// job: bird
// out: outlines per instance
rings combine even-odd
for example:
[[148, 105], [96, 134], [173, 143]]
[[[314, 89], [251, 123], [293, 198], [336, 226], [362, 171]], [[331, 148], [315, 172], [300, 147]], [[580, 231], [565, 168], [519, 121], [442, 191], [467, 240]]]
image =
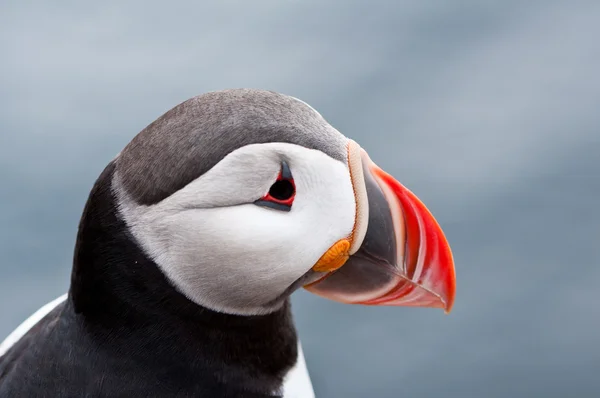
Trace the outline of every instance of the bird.
[[340, 303], [371, 306], [404, 306], [438, 308], [449, 314], [454, 302], [457, 275], [448, 239], [429, 209], [407, 188], [378, 166], [360, 145], [334, 128], [318, 111], [300, 99], [270, 90], [241, 88], [207, 92], [176, 105], [138, 133], [102, 171], [92, 187], [79, 222], [68, 291], [33, 314], [0, 344], [0, 397], [259, 397], [312, 398], [315, 394], [291, 311], [290, 295], [300, 289]]

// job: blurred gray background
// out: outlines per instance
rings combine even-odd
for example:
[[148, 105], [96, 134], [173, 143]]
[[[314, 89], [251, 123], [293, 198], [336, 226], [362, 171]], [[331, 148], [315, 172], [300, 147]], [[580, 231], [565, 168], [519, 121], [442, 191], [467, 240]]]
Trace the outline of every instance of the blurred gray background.
[[35, 309], [67, 290], [77, 224], [88, 192], [102, 169], [137, 132], [180, 101], [207, 91], [236, 87], [266, 88], [295, 96], [314, 106], [340, 131], [362, 144], [377, 162], [417, 194], [434, 213], [451, 242], [457, 266], [457, 299], [451, 316], [437, 310], [346, 306], [300, 292], [294, 295], [294, 310], [317, 397], [600, 397], [600, 87], [600, 2], [558, 1], [322, 1], [310, 0], [200, 1], [56, 2], [24, 1], [1, 2], [0, 11], [0, 335], [4, 337]]

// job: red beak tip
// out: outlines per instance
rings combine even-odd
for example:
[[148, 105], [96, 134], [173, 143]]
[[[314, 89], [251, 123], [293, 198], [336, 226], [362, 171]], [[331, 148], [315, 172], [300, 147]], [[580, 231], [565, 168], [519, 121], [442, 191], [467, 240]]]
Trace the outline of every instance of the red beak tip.
[[447, 316], [448, 315], [450, 314], [453, 308], [454, 302], [454, 300], [451, 301], [447, 303], [445, 302], [443, 302], [444, 308], [443, 306], [444, 312]]

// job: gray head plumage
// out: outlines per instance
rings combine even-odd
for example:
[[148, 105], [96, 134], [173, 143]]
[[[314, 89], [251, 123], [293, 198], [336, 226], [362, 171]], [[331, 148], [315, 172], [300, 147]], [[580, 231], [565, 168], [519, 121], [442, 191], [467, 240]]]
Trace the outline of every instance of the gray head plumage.
[[124, 188], [136, 202], [147, 205], [159, 202], [183, 187], [210, 169], [229, 153], [245, 145], [273, 142], [293, 143], [311, 149], [317, 149], [337, 160], [345, 161], [344, 137], [326, 122], [320, 114], [303, 102], [292, 97], [270, 91], [249, 89], [233, 89], [208, 93], [192, 98], [174, 107], [140, 132], [121, 153], [116, 162], [117, 170]]

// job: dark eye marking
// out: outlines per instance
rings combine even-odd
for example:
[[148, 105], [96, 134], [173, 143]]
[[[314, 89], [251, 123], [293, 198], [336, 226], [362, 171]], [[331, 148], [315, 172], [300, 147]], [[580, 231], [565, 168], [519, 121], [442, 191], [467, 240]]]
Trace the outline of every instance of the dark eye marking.
[[296, 190], [294, 181], [290, 169], [286, 162], [282, 162], [281, 170], [275, 182], [271, 186], [268, 192], [260, 199], [254, 202], [257, 205], [283, 211], [290, 211], [295, 197]]

